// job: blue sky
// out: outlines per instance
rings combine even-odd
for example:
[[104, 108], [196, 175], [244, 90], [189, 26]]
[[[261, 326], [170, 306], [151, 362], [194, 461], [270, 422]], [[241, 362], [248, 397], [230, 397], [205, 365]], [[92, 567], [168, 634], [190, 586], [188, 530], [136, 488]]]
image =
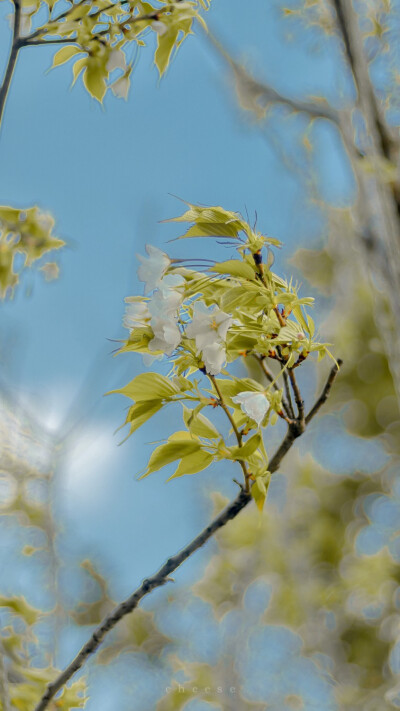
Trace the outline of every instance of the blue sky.
[[[144, 444], [154, 438], [154, 424], [143, 429], [119, 448], [120, 436], [112, 434], [125, 417], [126, 400], [117, 396], [103, 398], [104, 392], [124, 384], [143, 368], [140, 357], [112, 357], [113, 339], [122, 337], [123, 297], [142, 291], [136, 277], [135, 252], [143, 252], [146, 241], [164, 247], [167, 240], [178, 234], [177, 227], [159, 221], [179, 214], [183, 206], [171, 194], [186, 199], [258, 215], [258, 229], [281, 239], [286, 245], [277, 258], [277, 270], [289, 271], [284, 259], [297, 247], [315, 245], [324, 237], [324, 220], [318, 209], [308, 203], [302, 180], [307, 170], [299, 140], [305, 117], [283, 117], [279, 112], [270, 120], [277, 142], [298, 152], [300, 175], [292, 175], [264, 128], [238, 109], [222, 62], [201, 31], [185, 42], [161, 83], [152, 62], [151, 47], [140, 54], [127, 103], [107, 95], [103, 109], [87, 95], [79, 80], [72, 90], [70, 65], [48, 72], [53, 52], [50, 48], [29, 48], [20, 53], [0, 136], [0, 203], [22, 206], [38, 205], [56, 217], [56, 233], [69, 242], [61, 257], [61, 278], [47, 285], [40, 276], [27, 277], [13, 300], [1, 305], [0, 342], [3, 355], [8, 390], [28, 403], [32, 412], [50, 428], [63, 430], [65, 417], [74, 428], [64, 465], [58, 473], [55, 505], [64, 529], [60, 544], [72, 557], [97, 555], [110, 575], [113, 593], [120, 598], [198, 531], [210, 515], [200, 497], [203, 483], [217, 480], [226, 491], [233, 491], [231, 476], [218, 469], [196, 481], [191, 477], [166, 485], [164, 471], [140, 483], [134, 479], [152, 450]], [[345, 100], [352, 88], [338, 73], [337, 46], [315, 35], [307, 45], [296, 41], [296, 26], [282, 22], [279, 2], [254, 1], [246, 13], [240, 0], [215, 0], [207, 18], [213, 31], [257, 76], [293, 96], [327, 95], [334, 104]], [[312, 130], [318, 148], [313, 167], [320, 179], [321, 196], [332, 203], [344, 205], [352, 185], [334, 129], [317, 121]], [[226, 250], [199, 242], [167, 244], [172, 256], [229, 256]], [[0, 5], [0, 58], [4, 60], [9, 31], [5, 16], [11, 11], [9, 2]], [[187, 581], [210, 554], [202, 550], [176, 577]], [[155, 420], [160, 439], [171, 426], [161, 416]]]

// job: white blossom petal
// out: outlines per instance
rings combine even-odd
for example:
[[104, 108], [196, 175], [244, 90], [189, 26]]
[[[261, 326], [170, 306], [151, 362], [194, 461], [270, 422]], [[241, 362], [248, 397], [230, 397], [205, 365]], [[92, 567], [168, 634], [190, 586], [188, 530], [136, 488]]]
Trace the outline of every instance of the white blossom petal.
[[136, 327], [146, 326], [150, 320], [151, 316], [148, 306], [146, 302], [128, 302], [126, 307], [125, 312], [123, 319], [123, 326], [130, 330]]
[[186, 331], [187, 337], [195, 339], [197, 350], [202, 351], [205, 347], [217, 342], [224, 341], [226, 337], [228, 329], [232, 323], [233, 318], [221, 310], [216, 306], [207, 307], [203, 302], [196, 302], [194, 306], [192, 322], [187, 326]]
[[251, 391], [245, 391], [232, 398], [233, 402], [240, 404], [242, 410], [245, 414], [256, 422], [259, 428], [269, 408], [269, 403], [264, 393]]
[[139, 280], [145, 282], [145, 296], [159, 286], [164, 275], [171, 263], [170, 259], [163, 251], [147, 243], [146, 250], [148, 257], [137, 255], [141, 264], [137, 271]]
[[164, 320], [160, 318], [152, 320], [152, 327], [154, 334], [154, 338], [149, 342], [148, 346], [150, 351], [163, 351], [168, 356], [172, 355], [173, 351], [177, 348], [181, 340], [181, 335], [179, 327], [176, 321], [172, 320]]
[[226, 353], [225, 349], [223, 345], [219, 343], [215, 343], [210, 345], [205, 346], [202, 351], [202, 357], [207, 373], [211, 375], [218, 375], [223, 368], [226, 362]]
[[110, 72], [114, 71], [116, 69], [126, 70], [126, 60], [124, 52], [120, 49], [113, 49], [110, 53], [106, 66], [107, 71]]

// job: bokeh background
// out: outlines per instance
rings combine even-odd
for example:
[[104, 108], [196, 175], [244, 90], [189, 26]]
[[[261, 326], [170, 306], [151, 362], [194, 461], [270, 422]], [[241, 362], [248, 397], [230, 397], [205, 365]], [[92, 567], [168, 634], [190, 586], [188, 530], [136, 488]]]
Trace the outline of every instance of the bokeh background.
[[[161, 82], [153, 63], [153, 47], [140, 52], [127, 102], [107, 95], [103, 108], [88, 95], [80, 81], [70, 90], [72, 75], [69, 64], [49, 72], [54, 51], [46, 47], [26, 48], [19, 59], [0, 135], [0, 203], [21, 207], [34, 204], [56, 216], [55, 234], [68, 243], [59, 256], [60, 278], [48, 284], [40, 272], [25, 273], [13, 299], [1, 303], [0, 340], [3, 457], [1, 462], [0, 591], [4, 596], [23, 595], [32, 606], [57, 613], [39, 619], [32, 627], [40, 643], [30, 642], [27, 664], [64, 666], [111, 604], [126, 596], [167, 557], [187, 543], [235, 491], [234, 473], [221, 466], [165, 484], [169, 469], [138, 482], [135, 475], [146, 465], [152, 442], [169, 435], [175, 428], [181, 412], [160, 414], [119, 447], [127, 404], [123, 397], [103, 394], [124, 384], [145, 368], [139, 355], [112, 356], [123, 332], [124, 297], [143, 292], [136, 275], [137, 257], [149, 241], [176, 257], [230, 258], [234, 250], [208, 241], [167, 242], [179, 234], [175, 225], [161, 222], [183, 211], [177, 198], [243, 212], [262, 231], [285, 243], [275, 255], [275, 271], [303, 281], [302, 293], [316, 297], [315, 319], [322, 335], [346, 362], [331, 401], [274, 478], [261, 520], [252, 507], [177, 571], [174, 583], [153, 594], [88, 666], [89, 711], [137, 710], [159, 710], [256, 709], [363, 709], [370, 711], [400, 707], [399, 540], [400, 490], [397, 481], [399, 414], [384, 348], [373, 314], [374, 288], [363, 272], [348, 218], [357, 187], [337, 129], [330, 122], [274, 105], [265, 113], [243, 108], [243, 86], [238, 88], [219, 47], [198, 27], [183, 45]], [[253, 76], [292, 98], [324, 97], [335, 109], [351, 104], [355, 89], [345, 68], [339, 39], [312, 20], [313, 3], [302, 13], [286, 12], [283, 2], [215, 0], [206, 18], [215, 39]], [[393, 3], [388, 50], [378, 46], [372, 70], [380, 89], [394, 55], [398, 3]], [[10, 3], [0, 4], [0, 60], [5, 63], [10, 40]], [[311, 364], [302, 368], [302, 388], [310, 405], [319, 386]], [[282, 432], [278, 429], [265, 445], [272, 449]]]

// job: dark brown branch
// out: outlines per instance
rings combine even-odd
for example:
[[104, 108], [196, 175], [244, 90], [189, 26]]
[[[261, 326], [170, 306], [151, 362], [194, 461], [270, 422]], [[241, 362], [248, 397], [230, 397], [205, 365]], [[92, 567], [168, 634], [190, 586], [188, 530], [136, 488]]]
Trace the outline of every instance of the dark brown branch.
[[288, 369], [289, 378], [293, 390], [295, 401], [297, 407], [298, 413], [298, 418], [299, 422], [304, 422], [304, 402], [301, 395], [299, 388], [297, 384], [296, 377], [292, 369]]
[[[36, 46], [50, 45], [57, 44], [62, 44], [79, 45], [76, 39], [70, 38], [66, 38], [38, 39], [22, 38], [19, 42], [19, 47]], [[82, 53], [86, 50], [82, 49]]]
[[285, 391], [289, 408], [290, 413], [289, 416], [293, 419], [295, 419], [295, 415], [292, 401], [290, 389], [289, 384], [287, 371], [283, 369], [283, 376]]
[[326, 401], [329, 396], [332, 387], [335, 379], [343, 362], [340, 358], [332, 368], [322, 392], [320, 396], [304, 420], [307, 426], [309, 423], [317, 413], [321, 407]]
[[13, 20], [13, 30], [12, 43], [6, 69], [3, 82], [0, 88], [0, 126], [2, 119], [4, 110], [11, 82], [18, 56], [18, 53], [20, 48], [18, 44], [19, 40], [19, 35], [21, 15], [21, 4], [20, 0], [14, 0], [14, 6], [15, 8]]
[[[240, 488], [240, 493], [200, 534], [176, 555], [168, 559], [155, 575], [144, 580], [137, 590], [129, 597], [115, 608], [94, 631], [89, 639], [72, 661], [47, 688], [34, 711], [45, 711], [53, 698], [84, 664], [89, 657], [95, 653], [105, 637], [116, 625], [120, 620], [135, 609], [143, 598], [154, 589], [160, 587], [168, 582], [172, 573], [188, 558], [197, 550], [203, 546], [216, 532], [237, 516], [240, 512], [251, 500], [251, 494], [239, 483]], [[268, 467], [271, 474], [278, 470], [283, 459], [297, 438], [304, 432], [305, 424], [304, 420], [290, 423], [285, 437], [270, 461]], [[307, 417], [306, 422], [310, 421], [326, 400], [338, 371], [336, 364], [332, 370], [322, 393]]]

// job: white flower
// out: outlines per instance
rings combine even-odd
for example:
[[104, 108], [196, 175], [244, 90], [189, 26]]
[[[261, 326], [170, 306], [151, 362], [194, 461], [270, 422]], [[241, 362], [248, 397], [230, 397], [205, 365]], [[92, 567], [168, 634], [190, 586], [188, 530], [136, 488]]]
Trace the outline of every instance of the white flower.
[[159, 288], [154, 293], [149, 304], [149, 308], [151, 315], [155, 317], [160, 316], [177, 316], [177, 311], [182, 301], [183, 294], [173, 287], [180, 286], [184, 280], [179, 275], [166, 275], [159, 283]]
[[221, 310], [216, 306], [207, 307], [203, 302], [196, 302], [194, 306], [192, 322], [187, 325], [186, 334], [189, 338], [194, 338], [198, 354], [201, 354], [207, 373], [211, 375], [217, 375], [222, 369], [226, 361], [226, 353], [224, 345], [228, 329], [232, 323], [233, 318]]
[[141, 264], [137, 271], [139, 280], [145, 282], [145, 295], [149, 294], [153, 290], [160, 286], [160, 283], [171, 262], [169, 258], [163, 251], [147, 243], [146, 250], [148, 257], [142, 257], [141, 255], [137, 255], [141, 263]]
[[245, 391], [232, 398], [233, 402], [240, 404], [241, 408], [245, 414], [256, 422], [259, 428], [270, 406], [266, 396], [263, 392]]
[[187, 337], [195, 339], [197, 350], [202, 351], [205, 347], [225, 340], [227, 332], [232, 322], [233, 318], [215, 306], [207, 307], [203, 302], [196, 302], [194, 306], [193, 319], [186, 329]]
[[184, 295], [174, 287], [179, 287], [184, 281], [182, 277], [178, 275], [168, 275], [159, 281], [159, 287], [154, 293], [149, 303], [149, 311], [151, 315], [151, 326], [155, 337], [149, 343], [149, 350], [161, 350], [169, 357], [178, 346], [181, 340], [181, 333], [178, 324], [178, 311]]
[[158, 20], [154, 20], [152, 23], [152, 29], [160, 36], [164, 35], [167, 31], [168, 30], [167, 25], [163, 22]]
[[155, 337], [149, 342], [148, 346], [150, 351], [162, 351], [169, 357], [181, 342], [181, 333], [176, 319], [173, 318], [158, 317], [152, 318], [151, 325]]
[[124, 52], [120, 49], [113, 49], [110, 53], [106, 66], [106, 70], [110, 73], [116, 69], [126, 70], [126, 60]]
[[226, 352], [223, 344], [217, 342], [210, 345], [205, 346], [202, 351], [202, 358], [207, 372], [211, 375], [216, 375], [220, 373], [226, 362]]
[[134, 328], [143, 326], [147, 325], [150, 320], [151, 316], [148, 306], [146, 302], [128, 302], [126, 307], [125, 312], [123, 319], [123, 326], [130, 330]]

